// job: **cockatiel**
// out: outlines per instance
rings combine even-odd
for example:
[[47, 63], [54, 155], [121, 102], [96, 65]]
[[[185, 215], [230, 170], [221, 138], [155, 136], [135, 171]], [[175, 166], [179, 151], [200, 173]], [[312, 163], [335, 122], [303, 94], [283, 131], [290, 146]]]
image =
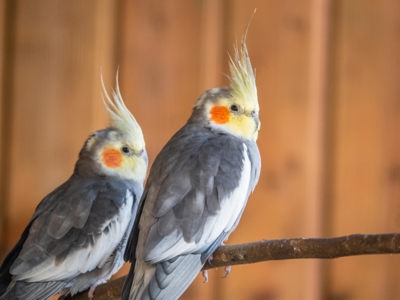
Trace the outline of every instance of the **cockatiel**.
[[148, 162], [143, 134], [140, 127], [125, 105], [121, 96], [117, 80], [117, 87], [110, 99], [103, 85], [105, 95], [104, 102], [110, 118], [110, 127], [94, 132], [86, 141], [81, 151], [72, 176], [64, 183], [48, 195], [40, 202], [19, 241], [5, 259], [0, 269], [0, 300], [43, 300], [55, 294], [72, 295], [89, 288], [89, 298], [93, 298], [93, 293], [96, 286], [106, 281], [119, 270], [124, 262], [123, 257], [129, 235], [136, 216], [140, 197], [143, 191], [143, 182], [146, 175]]
[[140, 221], [137, 217], [124, 258], [133, 262], [123, 290], [122, 300], [177, 300], [191, 283], [213, 253], [237, 226], [246, 204], [249, 195], [254, 189], [259, 177], [261, 162], [256, 142], [260, 126], [259, 117], [259, 108], [255, 78], [244, 39], [240, 48], [235, 50], [235, 57], [230, 59], [230, 86], [226, 88], [213, 88], [202, 94], [195, 105], [191, 116], [185, 125], [171, 138], [158, 155], [151, 169], [140, 204]]

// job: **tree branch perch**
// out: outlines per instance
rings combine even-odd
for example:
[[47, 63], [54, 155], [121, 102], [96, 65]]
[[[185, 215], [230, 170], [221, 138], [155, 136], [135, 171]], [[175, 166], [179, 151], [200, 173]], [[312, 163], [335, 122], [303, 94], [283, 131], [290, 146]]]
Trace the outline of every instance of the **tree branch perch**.
[[[331, 238], [302, 238], [271, 240], [266, 240], [244, 244], [219, 247], [213, 255], [213, 259], [204, 266], [204, 269], [208, 269], [225, 266], [241, 264], [247, 264], [273, 260], [316, 258], [319, 259], [329, 259], [348, 256], [375, 254], [396, 254], [400, 253], [400, 234], [396, 233], [392, 234], [355, 234], [346, 236]], [[100, 286], [96, 289], [95, 300], [110, 300], [119, 299], [125, 276]], [[83, 293], [67, 299], [74, 300], [87, 300], [87, 293]]]

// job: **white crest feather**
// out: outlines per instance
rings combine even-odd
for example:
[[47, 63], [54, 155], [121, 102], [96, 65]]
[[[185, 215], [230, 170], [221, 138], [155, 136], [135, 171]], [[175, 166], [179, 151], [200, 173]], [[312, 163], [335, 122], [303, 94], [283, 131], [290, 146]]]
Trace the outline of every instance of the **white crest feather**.
[[230, 73], [229, 77], [230, 81], [230, 87], [235, 98], [242, 99], [247, 105], [252, 106], [258, 111], [259, 109], [257, 94], [257, 90], [254, 72], [251, 63], [246, 45], [246, 39], [247, 29], [243, 38], [240, 49], [236, 46], [234, 50], [234, 57], [230, 56], [230, 60], [229, 67]]
[[116, 79], [116, 88], [112, 92], [112, 98], [108, 94], [104, 84], [103, 78], [101, 75], [101, 80], [104, 96], [103, 100], [105, 107], [109, 114], [110, 122], [111, 127], [113, 127], [119, 130], [128, 136], [132, 147], [139, 151], [143, 150], [145, 146], [145, 142], [141, 128], [131, 113], [126, 106], [121, 95], [119, 87], [118, 76], [117, 72]]

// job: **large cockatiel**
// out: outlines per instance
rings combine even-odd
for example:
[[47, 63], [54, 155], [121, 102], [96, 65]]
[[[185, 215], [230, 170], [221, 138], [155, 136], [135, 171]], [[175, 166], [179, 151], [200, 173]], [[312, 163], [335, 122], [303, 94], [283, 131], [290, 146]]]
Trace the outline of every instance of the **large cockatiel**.
[[235, 49], [235, 55], [230, 61], [230, 86], [226, 88], [214, 88], [207, 91], [199, 98], [187, 123], [171, 138], [158, 155], [151, 169], [140, 204], [140, 219], [135, 225], [128, 244], [125, 259], [133, 262], [124, 287], [122, 299], [139, 300], [177, 300], [191, 283], [215, 250], [237, 226], [249, 196], [258, 181], [261, 163], [256, 142], [260, 126], [259, 117], [259, 108], [255, 78], [244, 39], [240, 49]]
[[117, 81], [117, 87], [111, 99], [105, 91], [104, 104], [109, 114], [111, 123], [108, 128], [94, 132], [86, 141], [81, 151], [72, 176], [63, 184], [48, 195], [40, 202], [19, 241], [5, 259], [0, 269], [0, 299], [43, 300], [55, 294], [71, 295], [89, 288], [89, 297], [92, 298], [94, 290], [97, 285], [106, 281], [119, 270], [123, 263], [123, 256], [131, 229], [137, 213], [139, 201], [143, 191], [143, 182], [146, 175], [148, 162], [143, 135], [140, 127], [122, 100]]

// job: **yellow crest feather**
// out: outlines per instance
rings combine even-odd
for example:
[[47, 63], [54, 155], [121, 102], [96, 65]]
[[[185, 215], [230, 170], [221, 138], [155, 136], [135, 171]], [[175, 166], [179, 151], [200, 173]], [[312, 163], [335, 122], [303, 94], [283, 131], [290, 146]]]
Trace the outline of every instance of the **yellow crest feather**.
[[240, 49], [236, 46], [234, 50], [234, 57], [230, 56], [230, 60], [229, 67], [230, 73], [229, 77], [230, 81], [230, 86], [232, 93], [234, 97], [240, 99], [246, 103], [246, 105], [253, 107], [257, 112], [259, 108], [257, 93], [257, 90], [254, 72], [251, 63], [246, 45], [246, 34], [245, 34], [242, 41]]
[[145, 148], [145, 143], [143, 135], [141, 128], [131, 113], [126, 106], [121, 95], [120, 88], [119, 90], [118, 73], [116, 76], [116, 88], [112, 92], [112, 97], [110, 97], [106, 90], [102, 76], [101, 79], [102, 87], [104, 95], [103, 101], [106, 109], [108, 112], [110, 120], [110, 125], [124, 133], [127, 136], [132, 147], [139, 151]]

